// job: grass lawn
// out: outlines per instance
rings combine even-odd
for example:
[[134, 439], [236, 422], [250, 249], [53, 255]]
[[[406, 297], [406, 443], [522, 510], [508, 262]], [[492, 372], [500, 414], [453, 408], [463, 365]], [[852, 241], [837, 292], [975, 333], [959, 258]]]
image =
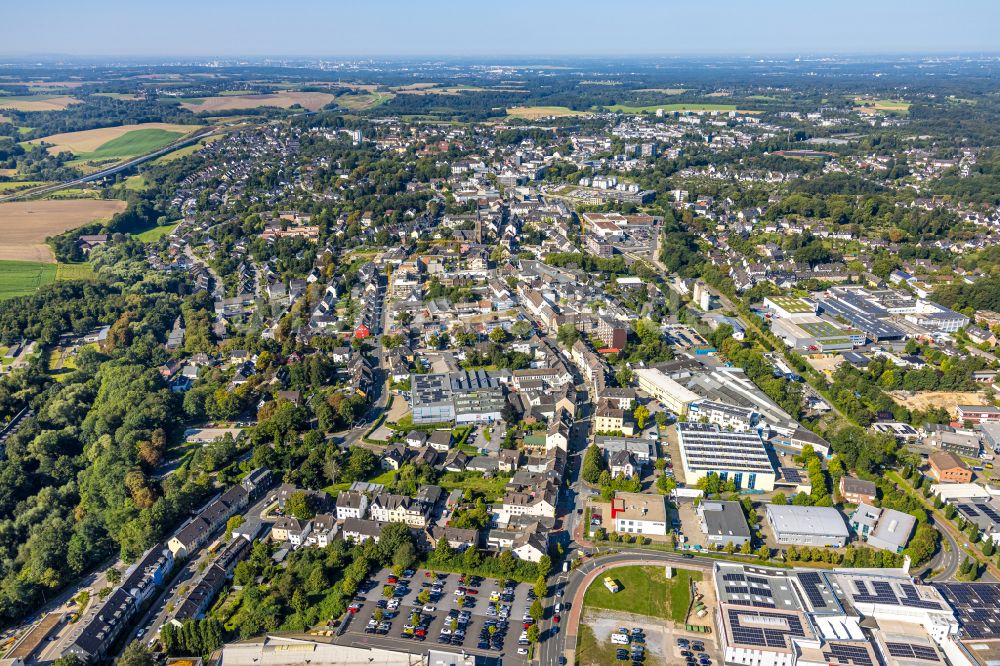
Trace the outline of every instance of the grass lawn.
[[124, 189], [132, 191], [143, 191], [149, 187], [143, 175], [137, 174], [138, 175], [129, 176], [124, 183]]
[[56, 281], [67, 280], [86, 280], [94, 277], [93, 266], [89, 263], [63, 263], [57, 264], [56, 277]]
[[666, 113], [670, 112], [693, 111], [736, 111], [738, 106], [731, 104], [691, 103], [677, 103], [673, 104], [669, 104], [645, 106], [633, 106], [618, 104], [606, 107], [607, 110], [635, 114], [646, 112], [651, 113], [655, 113], [657, 109], [662, 109]]
[[4, 260], [0, 262], [0, 300], [31, 294], [41, 286], [54, 282], [56, 278], [57, 266], [49, 263]]
[[673, 579], [666, 580], [664, 567], [634, 566], [614, 569], [607, 573], [622, 587], [618, 593], [613, 594], [603, 585], [603, 576], [596, 579], [586, 591], [584, 600], [585, 606], [667, 619], [680, 623], [684, 622], [689, 598], [689, 582], [701, 580], [701, 573], [682, 569], [675, 569]]
[[170, 233], [178, 225], [175, 223], [171, 224], [154, 227], [137, 234], [134, 234], [137, 239], [145, 243], [149, 243], [157, 241], [162, 237]]
[[502, 496], [506, 485], [510, 477], [506, 475], [499, 475], [492, 478], [486, 478], [474, 472], [445, 472], [439, 480], [439, 485], [449, 492], [455, 489], [465, 490], [469, 489], [476, 493], [484, 495], [487, 501], [491, 501]]
[[77, 155], [80, 159], [97, 159], [130, 157], [150, 153], [183, 137], [183, 133], [154, 128], [130, 131], [123, 135], [109, 141], [100, 146], [94, 152]]

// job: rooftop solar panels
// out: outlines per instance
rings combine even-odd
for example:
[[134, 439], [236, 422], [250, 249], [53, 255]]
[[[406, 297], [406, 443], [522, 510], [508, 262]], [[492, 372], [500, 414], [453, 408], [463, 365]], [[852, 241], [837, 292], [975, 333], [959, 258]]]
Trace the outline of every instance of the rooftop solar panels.
[[896, 642], [887, 642], [886, 645], [888, 651], [891, 656], [901, 658], [914, 658], [928, 661], [939, 662], [939, 658], [937, 652], [930, 646]]
[[[741, 644], [760, 647], [787, 648], [788, 644], [787, 636], [805, 637], [805, 635], [800, 618], [795, 615], [752, 610], [729, 608], [727, 613], [734, 641]], [[745, 620], [749, 620], [749, 624], [743, 624]]]
[[803, 482], [803, 478], [799, 469], [790, 467], [782, 467], [780, 469], [782, 478], [789, 483], [794, 483], [799, 484]]
[[875, 666], [871, 653], [866, 647], [837, 643], [829, 645], [827, 649], [823, 652], [824, 659], [831, 664], [839, 664], [853, 666]]
[[905, 606], [929, 609], [941, 609], [942, 605], [937, 601], [921, 599], [915, 586], [910, 584], [900, 583], [898, 586], [902, 594], [899, 598], [899, 602]]
[[817, 609], [826, 608], [828, 605], [824, 597], [820, 588], [822, 581], [818, 573], [812, 572], [807, 572], [798, 575], [798, 578], [813, 608]]
[[723, 581], [742, 581], [747, 580], [743, 573], [728, 573], [723, 575]]
[[936, 583], [931, 585], [939, 591], [955, 611], [962, 629], [969, 639], [993, 639], [1000, 638], [1000, 583]]
[[896, 605], [898, 600], [890, 585], [882, 581], [868, 581], [861, 579], [854, 579], [853, 582], [856, 592], [853, 596], [854, 603], [872, 603]]
[[957, 505], [958, 511], [963, 515], [969, 517], [974, 517], [980, 514], [972, 504], [964, 503]]
[[1000, 516], [994, 508], [988, 504], [982, 504], [978, 507], [981, 512], [996, 523], [1000, 523]]

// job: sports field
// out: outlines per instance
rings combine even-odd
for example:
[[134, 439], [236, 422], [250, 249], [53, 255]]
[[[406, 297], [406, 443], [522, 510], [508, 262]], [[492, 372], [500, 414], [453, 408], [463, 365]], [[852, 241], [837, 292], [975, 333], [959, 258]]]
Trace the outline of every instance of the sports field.
[[267, 94], [251, 95], [232, 94], [210, 97], [189, 99], [182, 103], [182, 107], [199, 114], [240, 109], [250, 109], [264, 107], [288, 108], [294, 105], [299, 105], [311, 111], [318, 111], [335, 98], [333, 94], [320, 92], [299, 92], [290, 91]]
[[27, 95], [25, 96], [0, 96], [0, 109], [11, 109], [24, 112], [53, 111], [65, 110], [69, 105], [82, 103], [78, 99], [65, 95]]
[[574, 110], [567, 107], [559, 106], [530, 106], [526, 107], [512, 107], [507, 109], [507, 115], [510, 116], [532, 120], [547, 117], [568, 117], [573, 116], [586, 115], [587, 112]]
[[58, 134], [30, 141], [33, 143], [41, 143], [50, 144], [49, 153], [55, 153], [68, 151], [83, 159], [102, 159], [137, 156], [156, 150], [190, 133], [202, 128], [202, 126], [161, 123], [146, 123], [142, 124], [111, 127]]
[[71, 199], [67, 200], [49, 200], [0, 203], [0, 231], [4, 240], [0, 245], [0, 260], [11, 260], [54, 263], [52, 252], [45, 242], [46, 238], [83, 225], [94, 220], [108, 219], [125, 208], [127, 203], [118, 200]]

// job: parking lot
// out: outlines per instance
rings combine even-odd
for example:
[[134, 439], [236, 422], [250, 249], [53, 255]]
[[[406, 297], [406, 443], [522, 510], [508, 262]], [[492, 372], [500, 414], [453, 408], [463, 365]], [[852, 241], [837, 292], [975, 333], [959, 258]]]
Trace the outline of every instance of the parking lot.
[[[422, 570], [397, 578], [385, 568], [367, 582], [356, 602], [347, 628], [335, 641], [339, 643], [407, 651], [417, 653], [432, 649], [463, 651], [468, 654], [502, 657], [505, 664], [527, 664], [527, 645], [520, 641], [524, 627], [523, 619], [531, 603], [531, 585], [507, 582], [508, 594], [495, 579], [476, 580], [470, 577], [463, 580], [460, 574], [436, 574]], [[393, 597], [387, 600], [383, 591], [386, 585], [393, 585]], [[422, 591], [427, 591], [427, 603], [422, 603], [418, 598]], [[380, 623], [374, 614], [381, 610]]]
[[721, 663], [714, 635], [686, 631], [683, 627], [646, 616], [599, 609], [587, 608], [583, 618], [583, 624], [590, 628], [598, 645], [578, 655], [581, 666], [599, 666], [618, 664], [636, 666], [672, 666], [682, 664], [693, 666], [710, 666]]

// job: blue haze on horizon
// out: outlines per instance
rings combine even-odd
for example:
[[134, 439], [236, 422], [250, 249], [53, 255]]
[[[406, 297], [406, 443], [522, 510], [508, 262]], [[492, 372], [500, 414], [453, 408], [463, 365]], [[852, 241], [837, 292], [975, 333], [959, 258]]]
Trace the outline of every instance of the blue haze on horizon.
[[465, 3], [442, 0], [160, 0], [42, 0], [11, 3], [4, 8], [4, 39], [0, 41], [0, 54], [7, 56], [41, 55], [163, 57], [289, 56], [366, 57], [393, 56], [432, 56], [717, 55], [767, 55], [933, 53], [991, 53], [1000, 51], [1000, 3], [995, 0], [823, 0], [715, 0], [710, 3], [670, 0], [508, 0], [502, 3]]

